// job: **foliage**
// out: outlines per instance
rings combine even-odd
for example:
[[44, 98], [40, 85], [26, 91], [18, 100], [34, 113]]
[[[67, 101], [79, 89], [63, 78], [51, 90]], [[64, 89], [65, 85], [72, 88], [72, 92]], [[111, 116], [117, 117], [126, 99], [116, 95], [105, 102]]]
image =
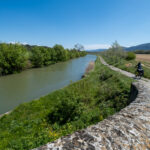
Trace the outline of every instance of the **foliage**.
[[0, 75], [12, 74], [13, 73], [20, 72], [24, 69], [28, 68], [29, 67], [41, 67], [53, 64], [59, 62], [68, 60], [74, 58], [87, 55], [85, 51], [80, 51], [73, 49], [64, 49], [64, 47], [60, 45], [56, 44], [53, 48], [42, 46], [35, 46], [16, 44], [11, 44], [1, 43], [0, 46]]
[[83, 107], [83, 105], [78, 99], [70, 97], [66, 97], [66, 99], [64, 99], [61, 101], [56, 105], [54, 107], [50, 113], [49, 112], [48, 119], [52, 124], [57, 123], [60, 125], [62, 125], [68, 122], [78, 120], [78, 119], [82, 113]]
[[74, 49], [73, 50], [63, 49], [65, 48], [61, 45], [56, 44], [53, 48], [51, 48], [35, 46], [31, 49], [32, 55], [31, 53], [31, 57], [30, 59], [34, 67], [40, 67], [56, 63], [57, 62], [65, 61], [70, 59], [82, 56], [85, 56], [86, 54], [86, 52], [84, 52], [78, 51]]
[[107, 56], [112, 64], [115, 63], [119, 62], [120, 61], [125, 58], [126, 58], [126, 54], [127, 55], [123, 48], [123, 47], [120, 46], [117, 42], [117, 41], [113, 43], [111, 47], [112, 48], [110, 48], [106, 51], [102, 52], [102, 53], [106, 58]]
[[129, 60], [134, 60], [136, 57], [135, 53], [131, 52], [128, 52], [127, 55], [126, 59]]
[[27, 51], [24, 47], [19, 44], [6, 44], [4, 43], [0, 45], [0, 63], [1, 73], [2, 75], [16, 73], [22, 71], [25, 67], [27, 63], [28, 56], [28, 52]]
[[51, 56], [50, 51], [51, 49], [50, 48], [48, 49], [49, 48], [35, 46], [35, 48], [34, 46], [31, 50], [32, 54], [31, 52], [31, 58], [30, 59], [34, 67], [40, 67], [48, 65], [52, 64], [51, 63]]

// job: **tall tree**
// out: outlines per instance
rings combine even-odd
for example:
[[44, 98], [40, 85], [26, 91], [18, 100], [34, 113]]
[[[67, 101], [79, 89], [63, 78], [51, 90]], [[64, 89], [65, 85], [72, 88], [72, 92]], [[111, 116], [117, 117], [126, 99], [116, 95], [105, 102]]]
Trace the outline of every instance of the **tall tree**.
[[84, 46], [78, 43], [76, 44], [75, 44], [74, 48], [79, 51], [84, 51]]

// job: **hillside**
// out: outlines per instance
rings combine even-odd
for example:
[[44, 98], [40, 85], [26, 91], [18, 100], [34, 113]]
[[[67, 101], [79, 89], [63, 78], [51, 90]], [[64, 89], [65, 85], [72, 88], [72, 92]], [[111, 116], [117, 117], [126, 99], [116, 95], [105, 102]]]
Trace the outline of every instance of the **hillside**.
[[128, 51], [141, 50], [150, 50], [150, 43], [144, 43], [146, 44], [141, 44], [139, 45], [126, 48], [124, 49]]
[[[123, 47], [125, 50], [130, 51], [138, 51], [136, 50], [141, 51], [141, 50], [144, 51], [150, 51], [150, 43], [147, 43], [138, 45], [134, 46], [128, 47]], [[99, 52], [107, 50], [108, 49], [96, 49], [92, 50], [85, 50], [88, 52]]]

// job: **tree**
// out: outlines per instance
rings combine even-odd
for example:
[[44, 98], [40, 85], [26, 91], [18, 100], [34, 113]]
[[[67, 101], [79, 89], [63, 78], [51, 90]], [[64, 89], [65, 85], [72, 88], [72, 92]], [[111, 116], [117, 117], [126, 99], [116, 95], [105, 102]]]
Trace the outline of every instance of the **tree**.
[[126, 57], [126, 53], [123, 48], [123, 47], [119, 45], [117, 41], [115, 41], [112, 45], [110, 49], [109, 48], [110, 56], [118, 57], [116, 58], [125, 58]]
[[79, 51], [84, 51], [84, 46], [78, 43], [76, 44], [75, 44], [74, 48]]
[[27, 63], [28, 58], [28, 54], [27, 51], [22, 45], [18, 44], [6, 44], [4, 43], [0, 45], [0, 64], [1, 72], [3, 75], [8, 74], [19, 72], [22, 70], [23, 70]]
[[85, 51], [79, 51], [75, 49], [72, 50], [66, 49], [61, 45], [56, 44], [53, 48], [42, 46], [35, 46], [23, 45], [18, 43], [16, 44], [12, 44], [0, 43], [0, 75], [11, 74], [17, 72], [19, 72], [24, 69], [28, 67], [28, 64], [33, 67], [40, 67], [45, 66], [56, 63], [57, 62], [65, 61], [71, 58], [80, 57], [78, 56], [83, 56], [86, 54]]
[[65, 61], [66, 60], [65, 51], [64, 47], [61, 45], [56, 44], [53, 48], [55, 50], [58, 62], [59, 61]]
[[44, 58], [43, 54], [40, 47], [36, 46], [32, 48], [31, 53], [32, 51], [31, 57], [32, 58], [30, 58], [32, 63], [34, 67], [42, 67], [43, 66]]

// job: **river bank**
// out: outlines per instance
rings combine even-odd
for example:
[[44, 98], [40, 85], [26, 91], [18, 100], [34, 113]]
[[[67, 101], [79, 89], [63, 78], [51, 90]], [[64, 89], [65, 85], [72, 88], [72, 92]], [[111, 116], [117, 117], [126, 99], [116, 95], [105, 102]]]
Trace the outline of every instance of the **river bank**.
[[84, 75], [82, 75], [82, 78], [86, 77], [94, 68], [95, 64], [95, 62], [91, 61], [88, 65], [85, 71]]
[[95, 61], [96, 57], [97, 56], [91, 55], [86, 55], [86, 56], [74, 59], [68, 61], [55, 64], [47, 67], [32, 69], [30, 69], [20, 73], [21, 74], [16, 74], [0, 77], [0, 114], [2, 114], [11, 110], [17, 106], [22, 103], [32, 101], [30, 100], [36, 99], [47, 94], [63, 87], [66, 86], [72, 82], [74, 82], [80, 80], [82, 75], [84, 74], [87, 67], [90, 61]]
[[[130, 105], [123, 109], [119, 112], [99, 123], [91, 126], [87, 128], [76, 132], [71, 135], [66, 136], [59, 139], [51, 143], [49, 143], [45, 145], [38, 148], [33, 149], [37, 150], [62, 149], [95, 149], [99, 150], [104, 149], [119, 149], [123, 150], [134, 149], [139, 149], [143, 150], [150, 149], [150, 144], [149, 146], [150, 140], [149, 141], [150, 130], [149, 126], [150, 124], [150, 120], [149, 122], [150, 114], [149, 110], [150, 104], [150, 80], [146, 79], [142, 79], [137, 82], [132, 83], [131, 88], [130, 95], [129, 99]], [[102, 63], [111, 69], [118, 72], [123, 74], [129, 77], [134, 78], [134, 74], [124, 71], [120, 69], [107, 64], [102, 58], [100, 58]]]
[[97, 60], [93, 71], [85, 78], [76, 82], [70, 84], [66, 87], [40, 98], [39, 100], [31, 101], [32, 102], [22, 104], [16, 108], [13, 112], [0, 118], [0, 139], [2, 139], [0, 142], [0, 149], [31, 149], [55, 140], [62, 136], [66, 135], [83, 128], [96, 123], [113, 114], [126, 106], [128, 102], [128, 96], [130, 92], [130, 87], [132, 80], [122, 75], [118, 74], [104, 66]]
[[[83, 76], [85, 77], [86, 76], [94, 69], [95, 63], [94, 61], [90, 61], [86, 68]], [[7, 115], [13, 111], [11, 110], [3, 114], [0, 114], [0, 118], [5, 115]], [[41, 97], [43, 96], [45, 95], [41, 95]], [[63, 86], [62, 88], [64, 88]], [[96, 58], [96, 57], [95, 56], [95, 58]]]

